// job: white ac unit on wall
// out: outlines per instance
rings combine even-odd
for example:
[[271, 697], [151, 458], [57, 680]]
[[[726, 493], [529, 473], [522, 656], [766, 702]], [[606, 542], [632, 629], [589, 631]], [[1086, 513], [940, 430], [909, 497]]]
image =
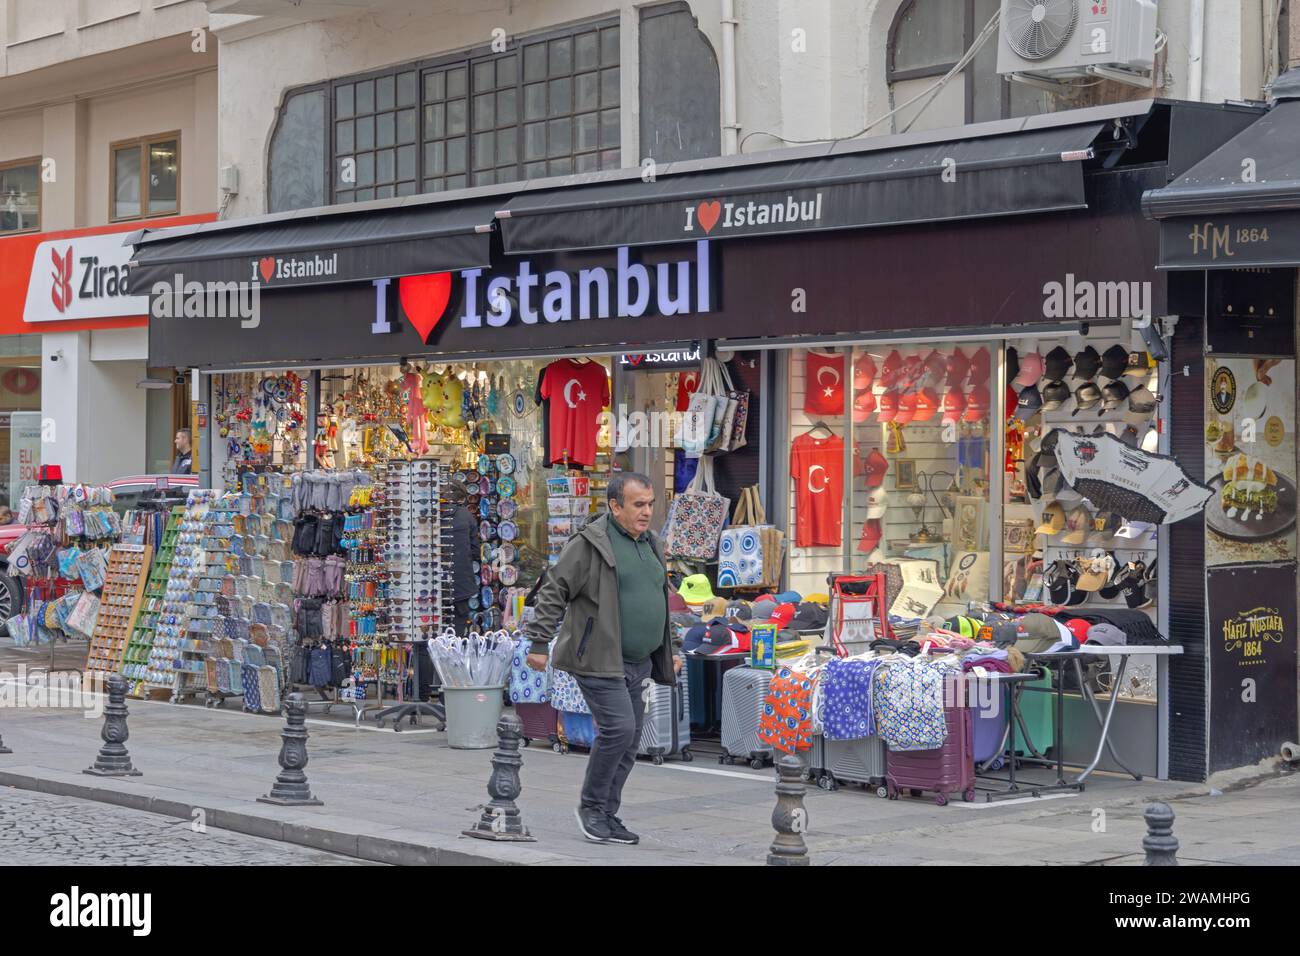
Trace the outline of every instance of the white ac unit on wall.
[[1058, 82], [1094, 75], [1148, 86], [1153, 65], [1157, 31], [1156, 0], [1002, 0], [998, 56], [998, 73], [1020, 80]]

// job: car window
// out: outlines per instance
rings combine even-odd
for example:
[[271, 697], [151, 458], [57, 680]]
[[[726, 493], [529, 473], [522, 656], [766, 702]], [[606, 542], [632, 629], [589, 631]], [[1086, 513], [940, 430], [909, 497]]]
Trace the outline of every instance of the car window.
[[135, 509], [138, 505], [141, 493], [140, 491], [115, 491], [115, 498], [113, 506], [114, 511], [120, 516], [124, 516], [127, 511]]

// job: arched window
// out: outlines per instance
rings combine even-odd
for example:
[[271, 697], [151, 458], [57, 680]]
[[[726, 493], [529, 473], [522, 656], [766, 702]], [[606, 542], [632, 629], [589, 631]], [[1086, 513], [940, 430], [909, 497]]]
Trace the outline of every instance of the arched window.
[[[890, 28], [887, 73], [894, 107], [930, 88], [958, 62], [1000, 6], [999, 0], [907, 0], [899, 9]], [[1048, 93], [1019, 83], [1005, 82], [997, 72], [998, 36], [994, 32], [970, 64], [926, 105], [926, 96], [892, 118], [894, 131], [938, 128], [1048, 112]]]

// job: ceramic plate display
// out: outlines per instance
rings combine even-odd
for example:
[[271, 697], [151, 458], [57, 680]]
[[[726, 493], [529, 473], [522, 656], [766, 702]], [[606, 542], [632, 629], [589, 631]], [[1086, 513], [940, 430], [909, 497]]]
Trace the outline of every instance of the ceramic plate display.
[[501, 497], [506, 498], [510, 498], [514, 496], [516, 488], [515, 480], [511, 477], [507, 475], [499, 478], [496, 484], [496, 488]]
[[515, 462], [513, 456], [508, 454], [502, 454], [497, 457], [497, 467], [499, 472], [503, 475], [509, 475], [513, 473], [515, 469]]
[[511, 521], [502, 521], [498, 529], [502, 541], [512, 541], [517, 537], [518, 531], [517, 526]]
[[504, 519], [512, 519], [516, 512], [517, 505], [513, 499], [506, 499], [499, 502], [497, 509], [499, 516]]

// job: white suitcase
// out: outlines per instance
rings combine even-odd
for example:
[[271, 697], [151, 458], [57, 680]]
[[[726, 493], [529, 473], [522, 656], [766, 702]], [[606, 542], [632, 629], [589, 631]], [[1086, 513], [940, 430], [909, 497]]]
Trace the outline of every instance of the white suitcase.
[[755, 770], [773, 761], [773, 748], [759, 739], [759, 723], [765, 698], [774, 675], [772, 671], [743, 666], [728, 670], [723, 677], [721, 744], [724, 753], [719, 759], [719, 763], [734, 764], [736, 760], [748, 761]]

